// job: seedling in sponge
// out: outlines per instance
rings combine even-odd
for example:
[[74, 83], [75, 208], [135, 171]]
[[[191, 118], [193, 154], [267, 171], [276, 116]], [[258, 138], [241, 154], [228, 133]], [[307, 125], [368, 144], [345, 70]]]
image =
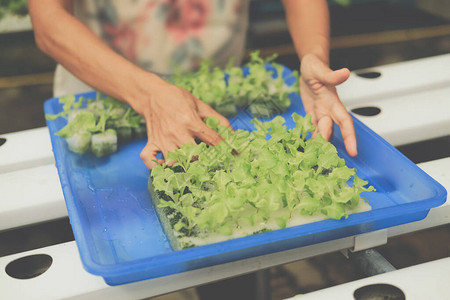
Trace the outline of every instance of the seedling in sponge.
[[206, 119], [207, 125], [223, 135], [224, 140], [216, 146], [208, 146], [203, 143], [197, 145], [192, 143], [184, 145], [168, 155], [169, 161], [177, 161], [172, 167], [165, 164], [154, 167], [150, 172], [149, 189], [163, 226], [172, 244], [173, 248], [177, 250], [278, 229], [329, 218], [338, 219], [346, 218], [350, 214], [371, 208], [361, 196], [361, 192], [374, 190], [372, 186], [366, 187], [368, 182], [361, 179], [356, 175], [356, 170], [347, 167], [344, 160], [338, 156], [334, 146], [319, 135], [314, 138], [308, 138], [315, 128], [311, 124], [310, 116], [302, 117], [294, 113], [292, 117], [296, 124], [295, 128], [287, 130], [284, 118], [278, 116], [267, 122], [252, 119], [257, 130], [250, 132], [238, 129], [233, 135], [228, 128], [220, 125], [217, 119], [211, 118]]
[[125, 104], [111, 97], [101, 95], [98, 92], [95, 99], [87, 99], [80, 97], [80, 99], [76, 99], [75, 95], [70, 95], [59, 98], [59, 101], [62, 105], [62, 112], [54, 115], [46, 115], [47, 120], [53, 120], [60, 117], [67, 119], [67, 124], [55, 134], [60, 136], [66, 140], [69, 150], [78, 154], [93, 153], [95, 156], [100, 157], [116, 153], [119, 143], [123, 143], [131, 140], [135, 137], [142, 138], [146, 136], [145, 120], [131, 108]]
[[91, 147], [92, 153], [98, 157], [109, 155], [117, 151], [117, 146], [118, 138], [115, 129], [108, 129], [103, 132], [92, 135], [91, 143]]

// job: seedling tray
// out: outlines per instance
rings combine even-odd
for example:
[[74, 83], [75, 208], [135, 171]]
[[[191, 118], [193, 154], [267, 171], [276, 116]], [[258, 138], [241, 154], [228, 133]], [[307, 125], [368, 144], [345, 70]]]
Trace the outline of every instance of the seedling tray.
[[[177, 251], [172, 249], [159, 220], [147, 188], [149, 174], [139, 155], [146, 143], [145, 139], [119, 145], [117, 153], [107, 157], [97, 158], [91, 154], [79, 155], [69, 152], [65, 140], [54, 134], [65, 125], [65, 120], [60, 118], [47, 123], [50, 132], [53, 150], [71, 224], [83, 265], [88, 272], [102, 276], [108, 285], [117, 285], [174, 274], [318, 243], [390, 227], [423, 219], [431, 208], [443, 204], [446, 199], [446, 190], [391, 145], [355, 118], [354, 122], [358, 143], [358, 157], [352, 158], [346, 154], [339, 128], [335, 126], [332, 141], [341, 157], [345, 159], [348, 166], [357, 168], [357, 174], [376, 188], [377, 192], [365, 192], [361, 195], [369, 200], [373, 210], [352, 214], [345, 220], [325, 220], [188, 249]], [[292, 104], [288, 112], [283, 114], [289, 129], [295, 125], [290, 116], [294, 112], [305, 115], [299, 94], [290, 94]], [[235, 129], [253, 129], [249, 122], [252, 117], [248, 111], [242, 109], [230, 122]], [[55, 114], [61, 111], [58, 97], [45, 101], [44, 108], [46, 114]], [[94, 97], [95, 91], [77, 96]]]

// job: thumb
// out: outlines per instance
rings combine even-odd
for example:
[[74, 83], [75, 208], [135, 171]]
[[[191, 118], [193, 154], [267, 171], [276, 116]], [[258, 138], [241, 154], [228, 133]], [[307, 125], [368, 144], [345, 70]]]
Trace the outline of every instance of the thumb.
[[330, 70], [324, 74], [323, 79], [323, 83], [327, 85], [335, 86], [340, 84], [346, 81], [350, 75], [350, 71], [346, 68], [343, 68], [338, 70], [332, 71]]
[[165, 161], [157, 158], [157, 155], [159, 151], [159, 147], [155, 146], [154, 144], [148, 143], [147, 144], [143, 149], [140, 154], [141, 159], [147, 167], [149, 169], [151, 169], [157, 165], [158, 163], [161, 164]]

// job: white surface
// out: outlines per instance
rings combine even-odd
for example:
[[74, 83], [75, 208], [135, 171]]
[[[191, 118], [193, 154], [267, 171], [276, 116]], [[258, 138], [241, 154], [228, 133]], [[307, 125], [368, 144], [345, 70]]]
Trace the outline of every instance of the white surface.
[[[341, 99], [346, 105], [353, 106], [368, 102], [377, 101], [394, 97], [407, 95], [422, 91], [438, 89], [450, 85], [450, 54], [436, 56], [379, 66], [362, 70], [354, 70], [346, 82], [338, 86], [338, 91]], [[381, 73], [380, 77], [372, 79], [360, 77], [356, 74], [366, 72], [375, 71]]]
[[[0, 269], [3, 271], [0, 274], [0, 283], [1, 299], [12, 299], [60, 299], [69, 297], [80, 292], [80, 285], [86, 293], [87, 292], [102, 285], [103, 281], [100, 277], [89, 274], [82, 269], [75, 242], [68, 242], [70, 243], [60, 244], [55, 246], [35, 250], [23, 253], [0, 258]], [[27, 256], [33, 254], [48, 254], [53, 258], [53, 262], [49, 269], [40, 276], [32, 279], [14, 279], [6, 274], [5, 269], [8, 263], [18, 258]]]
[[382, 112], [375, 116], [363, 116], [355, 114], [355, 116], [369, 127], [395, 146], [450, 135], [450, 54], [382, 66], [370, 69], [382, 73], [380, 77], [373, 79], [362, 78], [357, 75], [360, 71], [352, 72], [348, 80], [338, 87], [339, 96], [349, 110], [362, 107], [373, 106], [380, 108]]
[[[319, 245], [314, 245], [244, 260], [159, 278], [113, 287], [107, 285], [102, 278], [88, 273], [83, 269], [75, 242], [61, 244], [4, 257], [0, 257], [0, 288], [2, 300], [28, 299], [26, 300], [39, 299], [138, 299], [159, 295], [173, 291], [206, 283], [283, 264], [297, 260], [335, 251], [353, 246], [353, 236], [328, 242]], [[6, 274], [5, 267], [11, 262], [19, 258], [33, 254], [49, 254], [53, 259], [53, 263], [47, 271], [36, 278], [24, 280], [15, 279]]]
[[39, 128], [12, 133], [0, 135], [1, 138], [6, 138], [6, 142], [0, 147], [0, 173], [4, 173], [14, 171], [21, 169], [26, 169], [41, 165], [50, 164], [54, 162], [51, 143], [49, 133], [47, 127]]
[[295, 300], [308, 300], [312, 299], [317, 300], [342, 299], [354, 299], [353, 295], [355, 290], [361, 287], [372, 284], [390, 284], [402, 290], [408, 300], [441, 299], [449, 299], [450, 291], [449, 279], [450, 269], [450, 257], [402, 269], [374, 276], [364, 279], [343, 284], [333, 287], [302, 295], [299, 295], [288, 299]]
[[0, 191], [2, 191], [2, 200], [0, 200], [0, 231], [26, 225], [59, 218], [67, 216], [67, 211], [56, 167], [52, 164], [40, 166], [6, 173], [0, 173]]
[[[422, 91], [406, 95], [401, 95], [376, 101], [374, 100], [367, 102], [361, 106], [375, 106], [381, 109], [381, 113], [375, 116], [368, 116], [354, 115], [362, 122], [380, 135], [390, 143], [397, 146], [424, 140], [450, 135], [450, 82], [448, 87], [443, 87], [430, 90]], [[347, 105], [348, 109], [354, 109], [353, 105]], [[357, 108], [361, 105], [355, 105]]]

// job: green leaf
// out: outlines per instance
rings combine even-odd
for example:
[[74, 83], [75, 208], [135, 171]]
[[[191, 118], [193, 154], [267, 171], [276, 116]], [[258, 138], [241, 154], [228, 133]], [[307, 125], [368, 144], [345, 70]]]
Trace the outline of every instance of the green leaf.
[[161, 199], [160, 200], [160, 204], [159, 202], [158, 207], [162, 208], [167, 207], [168, 207], [172, 208], [176, 210], [179, 210], [179, 208], [177, 204], [172, 201], [168, 201]]
[[307, 144], [304, 151], [300, 165], [303, 170], [307, 170], [312, 168], [313, 166], [317, 165], [318, 157], [317, 148], [310, 144]]
[[186, 187], [190, 185], [190, 180], [192, 177], [192, 175], [188, 173], [173, 173], [168, 179], [168, 184], [176, 191], [183, 193]]
[[209, 116], [205, 119], [205, 122], [207, 125], [208, 126], [214, 130], [218, 129], [219, 123], [219, 119], [215, 117]]
[[187, 227], [185, 223], [181, 220], [179, 221], [173, 226], [174, 230], [179, 231], [182, 229]]
[[210, 179], [210, 175], [207, 173], [207, 169], [205, 165], [204, 165], [199, 161], [194, 161], [196, 162], [191, 162], [188, 167], [187, 172], [192, 175], [192, 179], [199, 183], [206, 181]]
[[59, 113], [57, 114], [52, 115], [50, 114], [45, 114], [45, 115], [46, 120], [53, 121], [51, 120], [55, 120], [60, 117], [64, 117], [66, 115], [63, 113]]
[[278, 161], [275, 155], [269, 150], [265, 148], [263, 148], [258, 154], [258, 158], [259, 166], [264, 168], [265, 169], [271, 169], [275, 167], [277, 165]]
[[335, 153], [331, 152], [332, 153], [322, 153], [322, 155], [319, 155], [318, 159], [317, 160], [317, 164], [320, 170], [332, 168], [331, 167], [337, 166], [339, 162], [339, 158]]
[[216, 223], [218, 224], [222, 224], [227, 216], [228, 216], [228, 210], [225, 204], [226, 203], [219, 202], [212, 205], [212, 206], [208, 208], [208, 212], [214, 217]]
[[271, 185], [269, 191], [268, 189], [265, 197], [267, 198], [268, 202], [267, 208], [271, 211], [276, 211], [281, 207], [282, 201], [282, 195], [275, 185]]
[[300, 196], [300, 200], [296, 208], [301, 210], [302, 214], [308, 214], [310, 215], [314, 213], [321, 207], [321, 203], [317, 200], [307, 194], [303, 194]]
[[227, 223], [223, 224], [218, 230], [221, 234], [228, 236], [232, 235], [233, 233], [233, 228], [231, 224]]
[[329, 205], [325, 206], [321, 208], [322, 213], [331, 218], [339, 220], [344, 217], [346, 218], [347, 216], [345, 209], [345, 206], [341, 203], [333, 202]]
[[193, 197], [192, 193], [186, 193], [188, 194], [181, 195], [181, 197], [179, 199], [181, 205], [190, 207], [191, 206], [193, 205], [195, 201]]
[[275, 217], [275, 220], [277, 224], [280, 228], [285, 228], [289, 219], [289, 215], [284, 215], [280, 217]]
[[226, 186], [232, 181], [232, 179], [230, 175], [224, 171], [222, 170], [220, 170], [214, 173], [213, 179], [216, 187], [218, 191], [224, 191]]
[[333, 168], [332, 172], [328, 175], [331, 177], [338, 179], [338, 180], [347, 181], [353, 176], [356, 174], [356, 169], [352, 169], [345, 166], [343, 167]]
[[306, 184], [306, 180], [308, 176], [309, 175], [305, 172], [298, 170], [294, 172], [292, 176], [294, 187], [295, 189], [300, 191], [303, 190]]
[[65, 113], [69, 113], [76, 105], [76, 99], [75, 95], [71, 94], [70, 95], [66, 95], [59, 98], [59, 103], [63, 104], [63, 110]]
[[149, 171], [150, 176], [156, 178], [160, 178], [161, 175], [163, 175], [164, 171], [165, 170], [163, 166], [158, 164], [154, 168]]
[[81, 111], [75, 118], [59, 131], [55, 134], [64, 138], [68, 138], [72, 136], [77, 132], [88, 131], [93, 132], [97, 131], [96, 123], [96, 119], [93, 113], [88, 111]]

